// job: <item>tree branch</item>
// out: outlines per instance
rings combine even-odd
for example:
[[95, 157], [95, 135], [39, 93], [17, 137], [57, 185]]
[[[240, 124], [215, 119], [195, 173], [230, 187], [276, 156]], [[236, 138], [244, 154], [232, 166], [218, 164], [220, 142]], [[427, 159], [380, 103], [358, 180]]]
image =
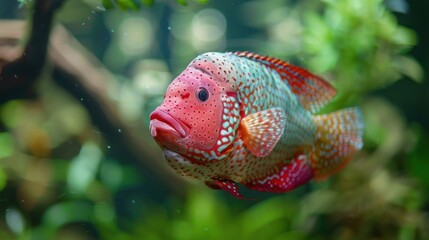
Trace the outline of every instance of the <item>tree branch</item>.
[[44, 66], [51, 29], [55, 12], [63, 4], [64, 0], [36, 0], [34, 3], [30, 34], [25, 47], [20, 56], [14, 60], [9, 62], [6, 61], [0, 62], [0, 104], [15, 98], [27, 98], [34, 97], [34, 82], [39, 76]]

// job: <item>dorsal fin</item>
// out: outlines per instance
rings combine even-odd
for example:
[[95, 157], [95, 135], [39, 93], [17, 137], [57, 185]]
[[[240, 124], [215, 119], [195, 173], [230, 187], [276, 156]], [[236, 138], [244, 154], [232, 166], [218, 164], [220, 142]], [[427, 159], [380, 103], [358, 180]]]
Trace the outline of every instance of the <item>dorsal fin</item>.
[[260, 63], [276, 71], [284, 81], [288, 83], [293, 93], [297, 94], [303, 107], [313, 113], [319, 110], [335, 96], [336, 90], [329, 83], [319, 76], [313, 74], [307, 70], [297, 66], [295, 66], [276, 58], [251, 53], [246, 51], [247, 52], [232, 52], [235, 56], [243, 57]]

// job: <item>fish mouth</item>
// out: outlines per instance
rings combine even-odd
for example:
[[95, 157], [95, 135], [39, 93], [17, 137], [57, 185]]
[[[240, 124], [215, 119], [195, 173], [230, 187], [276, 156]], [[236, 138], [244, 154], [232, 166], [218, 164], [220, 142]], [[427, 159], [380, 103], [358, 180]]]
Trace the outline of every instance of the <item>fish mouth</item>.
[[182, 122], [163, 110], [159, 109], [156, 109], [155, 111], [151, 113], [150, 118], [150, 131], [153, 138], [157, 137], [159, 131], [163, 131], [175, 134], [183, 138], [184, 137], [189, 133], [189, 128]]

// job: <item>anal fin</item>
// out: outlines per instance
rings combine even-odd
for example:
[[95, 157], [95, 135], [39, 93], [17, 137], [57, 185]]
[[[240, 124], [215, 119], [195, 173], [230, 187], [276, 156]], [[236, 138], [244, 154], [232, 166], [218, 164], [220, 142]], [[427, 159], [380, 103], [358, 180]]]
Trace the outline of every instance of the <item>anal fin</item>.
[[240, 193], [237, 185], [235, 182], [228, 180], [216, 180], [212, 181], [209, 181], [205, 182], [207, 186], [213, 189], [221, 189], [227, 192], [236, 198], [242, 199], [246, 199]]

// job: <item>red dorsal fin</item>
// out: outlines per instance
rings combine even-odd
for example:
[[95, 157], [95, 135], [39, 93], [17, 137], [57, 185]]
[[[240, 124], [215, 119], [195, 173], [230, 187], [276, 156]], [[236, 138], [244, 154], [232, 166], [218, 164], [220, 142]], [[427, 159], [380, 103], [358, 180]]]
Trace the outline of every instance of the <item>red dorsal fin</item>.
[[314, 113], [319, 110], [335, 96], [336, 90], [329, 83], [319, 76], [313, 74], [307, 70], [297, 66], [295, 66], [276, 58], [251, 53], [246, 51], [247, 52], [233, 52], [232, 54], [258, 62], [276, 71], [284, 81], [288, 83], [293, 93], [297, 94], [302, 105], [306, 109]]

